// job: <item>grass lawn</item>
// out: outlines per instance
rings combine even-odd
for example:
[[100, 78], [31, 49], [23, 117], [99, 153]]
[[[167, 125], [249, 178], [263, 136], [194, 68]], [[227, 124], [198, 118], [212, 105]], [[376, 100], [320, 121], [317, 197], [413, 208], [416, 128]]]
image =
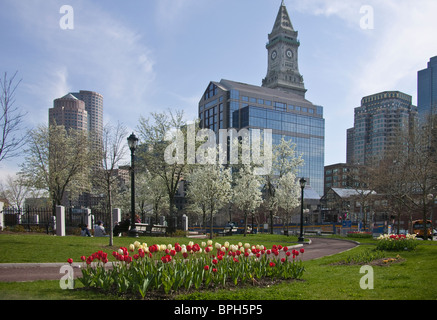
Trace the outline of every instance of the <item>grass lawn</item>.
[[[175, 299], [188, 300], [433, 300], [437, 299], [437, 241], [421, 242], [413, 252], [387, 252], [383, 258], [397, 258], [394, 262], [374, 264], [370, 262], [362, 263], [372, 266], [374, 278], [373, 289], [361, 289], [359, 280], [368, 273], [360, 273], [361, 265], [347, 262], [367, 256], [374, 251], [376, 240], [359, 239], [361, 245], [349, 251], [325, 258], [304, 262], [305, 272], [302, 280], [285, 282], [260, 288], [252, 285], [229, 289], [211, 290], [178, 295]], [[133, 240], [129, 238], [114, 238], [114, 247], [108, 247], [108, 238], [88, 238], [71, 236], [61, 237], [42, 235], [0, 233], [0, 263], [21, 262], [65, 262], [69, 258], [73, 258], [76, 263], [82, 255], [88, 255], [98, 250], [107, 251], [109, 257], [111, 252], [121, 246], [128, 246]], [[0, 299], [5, 300], [23, 299], [28, 300], [36, 299], [43, 300], [113, 300], [119, 297], [82, 290], [80, 282], [75, 282], [75, 290], [61, 290], [58, 281], [36, 281], [23, 283], [0, 283]], [[296, 241], [296, 238], [277, 235], [248, 235], [247, 237], [239, 236], [214, 238], [214, 241], [220, 242], [262, 244], [268, 246], [272, 244], [289, 244]], [[179, 242], [186, 244], [190, 241], [198, 242], [207, 241], [184, 238], [139, 238], [140, 242], [164, 244]]]

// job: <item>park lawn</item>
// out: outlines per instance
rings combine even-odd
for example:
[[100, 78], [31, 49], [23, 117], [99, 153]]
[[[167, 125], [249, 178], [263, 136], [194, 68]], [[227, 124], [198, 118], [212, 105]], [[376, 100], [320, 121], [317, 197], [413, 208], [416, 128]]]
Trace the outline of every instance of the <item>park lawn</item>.
[[367, 273], [359, 273], [362, 265], [341, 263], [348, 256], [358, 254], [366, 250], [373, 250], [374, 246], [370, 245], [362, 245], [349, 251], [332, 256], [305, 262], [305, 272], [302, 281], [285, 282], [265, 288], [248, 287], [231, 290], [218, 290], [214, 292], [202, 292], [178, 296], [179, 299], [227, 300], [231, 299], [264, 300], [433, 300], [437, 299], [437, 242], [420, 244], [414, 252], [387, 252], [387, 258], [400, 256], [399, 262], [372, 266], [374, 277], [374, 289], [360, 289], [360, 279]]
[[[177, 242], [181, 244], [186, 244], [190, 241], [200, 243], [209, 239], [199, 239], [183, 237], [141, 237], [137, 238], [121, 237], [115, 237], [113, 241], [113, 246], [109, 246], [109, 238], [105, 237], [88, 237], [72, 236], [60, 237], [41, 234], [0, 233], [0, 263], [36, 263], [67, 262], [67, 259], [72, 258], [74, 262], [80, 262], [80, 257], [84, 255], [87, 256], [99, 250], [107, 252], [110, 259], [112, 258], [112, 252], [121, 247], [127, 247], [136, 240], [142, 243], [144, 242], [149, 245], [156, 244], [170, 244], [174, 245]], [[260, 234], [258, 235], [236, 235], [229, 237], [216, 237], [212, 241], [223, 243], [228, 240], [230, 243], [247, 242], [254, 244], [281, 244], [283, 245], [297, 242], [297, 237], [285, 237], [281, 235]]]
[[[252, 286], [196, 292], [189, 294], [180, 294], [174, 299], [187, 300], [433, 300], [437, 299], [437, 242], [422, 242], [413, 252], [389, 252], [386, 258], [400, 256], [397, 262], [372, 266], [374, 275], [374, 289], [360, 289], [360, 279], [366, 274], [360, 273], [361, 265], [344, 263], [350, 256], [358, 255], [367, 250], [373, 250], [375, 246], [370, 240], [366, 243], [346, 252], [332, 256], [304, 262], [306, 270], [302, 280], [285, 282], [263, 287]], [[8, 235], [0, 234], [0, 262], [65, 262], [70, 256], [78, 262], [78, 257], [103, 249], [113, 251], [107, 245], [109, 239], [72, 237], [53, 237], [41, 235]], [[60, 300], [86, 300], [115, 299], [119, 298], [80, 289], [81, 285], [79, 281], [75, 282], [75, 290], [60, 290], [59, 281], [37, 281], [25, 283], [0, 283], [0, 299], [5, 300], [21, 299]], [[252, 236], [244, 237], [217, 238], [213, 240], [222, 243], [227, 240], [233, 242], [265, 243], [266, 247], [268, 243], [284, 244], [293, 241], [292, 237], [269, 235]], [[139, 241], [153, 243], [183, 243], [205, 241], [182, 238], [140, 238]], [[116, 238], [114, 247], [127, 246], [132, 242], [132, 238]]]

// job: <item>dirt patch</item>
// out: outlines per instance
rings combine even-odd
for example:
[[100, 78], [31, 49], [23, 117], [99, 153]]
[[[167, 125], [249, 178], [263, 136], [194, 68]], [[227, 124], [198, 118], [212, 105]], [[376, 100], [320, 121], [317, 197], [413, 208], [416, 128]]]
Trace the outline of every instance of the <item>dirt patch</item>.
[[381, 258], [383, 259], [378, 259], [373, 261], [369, 263], [369, 265], [382, 266], [388, 266], [395, 263], [400, 263], [405, 261], [405, 259], [401, 258]]
[[[187, 289], [189, 290], [182, 289], [176, 292], [171, 291], [167, 294], [162, 290], [156, 290], [148, 291], [144, 298], [144, 300], [175, 300], [177, 296], [183, 294], [187, 295], [194, 293], [201, 294], [205, 292], [215, 292], [221, 289], [226, 289], [232, 291], [236, 290], [238, 288], [247, 288], [252, 287], [265, 288], [282, 283], [289, 283], [298, 281], [302, 282], [305, 280], [297, 279], [275, 279], [277, 280], [265, 278], [261, 279], [257, 279], [250, 283], [239, 283], [236, 285], [227, 283], [226, 287], [221, 286], [215, 287], [207, 287], [209, 288], [202, 287], [198, 289], [193, 288]], [[143, 299], [139, 294], [130, 293], [126, 293], [120, 294], [114, 289], [109, 291], [105, 291], [99, 288], [90, 287], [92, 288], [86, 288], [74, 289], [80, 291], [87, 291], [96, 293], [101, 294], [110, 295], [119, 297], [120, 299], [133, 300]]]
[[373, 260], [369, 262], [357, 262], [352, 260], [348, 262], [346, 261], [342, 261], [330, 264], [331, 265], [360, 265], [381, 266], [390, 266], [391, 264], [404, 262], [406, 259], [399, 257], [390, 257], [386, 258], [382, 258]]

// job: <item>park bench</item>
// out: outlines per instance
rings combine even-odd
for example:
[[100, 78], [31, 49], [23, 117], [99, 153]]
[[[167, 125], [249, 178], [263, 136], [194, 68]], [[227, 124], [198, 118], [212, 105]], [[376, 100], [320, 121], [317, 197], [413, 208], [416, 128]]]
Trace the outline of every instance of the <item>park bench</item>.
[[304, 233], [306, 235], [315, 235], [319, 236], [321, 235], [321, 231], [319, 230], [305, 230]]
[[235, 227], [226, 226], [228, 227], [225, 227], [223, 231], [218, 232], [218, 234], [224, 236], [228, 235], [232, 235], [238, 232], [238, 228], [234, 226]]
[[167, 226], [163, 225], [152, 225], [140, 223], [136, 223], [135, 225], [137, 230], [139, 234], [153, 236], [151, 235], [160, 236], [164, 236], [166, 233]]
[[[137, 232], [141, 235], [160, 236], [164, 236], [166, 233], [167, 226], [163, 225], [152, 225], [141, 223], [135, 223], [135, 225]], [[114, 236], [118, 236], [119, 233], [125, 233], [129, 232], [130, 228], [130, 222], [126, 220], [121, 223], [118, 224], [114, 230]]]

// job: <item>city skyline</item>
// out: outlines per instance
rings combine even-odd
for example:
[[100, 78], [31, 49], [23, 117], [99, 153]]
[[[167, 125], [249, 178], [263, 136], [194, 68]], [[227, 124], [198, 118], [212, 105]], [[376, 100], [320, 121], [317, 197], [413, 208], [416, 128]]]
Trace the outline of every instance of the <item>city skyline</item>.
[[[17, 92], [16, 105], [28, 113], [24, 127], [31, 128], [42, 123], [47, 123], [48, 111], [55, 99], [79, 90], [99, 91], [105, 98], [104, 123], [121, 121], [134, 132], [140, 116], [148, 116], [150, 112], [170, 109], [184, 109], [187, 120], [194, 120], [197, 113], [197, 105], [208, 82], [212, 79], [229, 79], [259, 86], [267, 70], [267, 56], [265, 46], [281, 0], [235, 1], [208, 2], [197, 0], [167, 0], [121, 3], [109, 0], [102, 4], [92, 1], [76, 1], [70, 6], [74, 11], [74, 28], [64, 30], [59, 22], [68, 12], [59, 12], [65, 3], [57, 0], [41, 1], [5, 1], [0, 4], [1, 41], [9, 44], [0, 53], [0, 71], [11, 75], [16, 71], [21, 82]], [[413, 104], [417, 105], [417, 72], [425, 68], [430, 58], [437, 55], [437, 44], [431, 41], [432, 31], [437, 29], [437, 22], [432, 18], [437, 6], [432, 0], [406, 1], [362, 1], [316, 0], [302, 1], [284, 0], [294, 27], [300, 33], [299, 68], [308, 90], [307, 99], [323, 106], [326, 122], [325, 165], [346, 161], [346, 130], [354, 125], [354, 108], [359, 107], [362, 97], [384, 91], [400, 91], [413, 96]], [[0, 162], [0, 177], [5, 178], [6, 173], [15, 171], [20, 158]], [[223, 51], [222, 47], [235, 49]]]

